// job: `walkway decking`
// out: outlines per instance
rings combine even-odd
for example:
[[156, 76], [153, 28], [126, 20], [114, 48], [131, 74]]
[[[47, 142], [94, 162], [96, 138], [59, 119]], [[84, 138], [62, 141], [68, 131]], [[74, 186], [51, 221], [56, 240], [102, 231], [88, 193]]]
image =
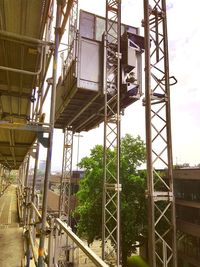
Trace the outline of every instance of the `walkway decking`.
[[6, 189], [4, 195], [0, 199], [0, 267], [21, 267], [23, 255], [23, 243], [22, 228], [20, 228], [18, 222], [17, 207], [16, 186], [11, 186]]

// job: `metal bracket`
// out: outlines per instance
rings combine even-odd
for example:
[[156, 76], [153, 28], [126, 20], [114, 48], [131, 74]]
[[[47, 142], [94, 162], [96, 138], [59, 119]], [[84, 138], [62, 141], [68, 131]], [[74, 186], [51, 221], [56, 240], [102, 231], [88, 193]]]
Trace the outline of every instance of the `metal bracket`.
[[46, 148], [50, 147], [49, 146], [49, 137], [45, 137], [43, 136], [43, 132], [38, 132], [37, 134], [39, 142]]

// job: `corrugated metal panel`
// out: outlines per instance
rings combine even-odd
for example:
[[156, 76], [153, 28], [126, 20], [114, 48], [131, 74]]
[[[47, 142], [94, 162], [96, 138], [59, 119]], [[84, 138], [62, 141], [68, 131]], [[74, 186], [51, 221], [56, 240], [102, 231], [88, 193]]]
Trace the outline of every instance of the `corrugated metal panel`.
[[[50, 3], [50, 0], [0, 0], [0, 31], [5, 31], [9, 33], [13, 33], [39, 39], [42, 39], [46, 20]], [[19, 121], [26, 124], [30, 111], [30, 102], [32, 91], [36, 86], [36, 76], [35, 76], [2, 70], [0, 70], [0, 119], [10, 121], [8, 122]], [[40, 66], [41, 48], [38, 48], [31, 43], [28, 45], [21, 41], [15, 41], [15, 42], [7, 37], [2, 37], [0, 34], [0, 65], [6, 67], [20, 69], [34, 72], [38, 70]], [[0, 128], [0, 163], [5, 164], [7, 163], [11, 168], [18, 168], [31, 145], [36, 137], [36, 132], [4, 129]]]

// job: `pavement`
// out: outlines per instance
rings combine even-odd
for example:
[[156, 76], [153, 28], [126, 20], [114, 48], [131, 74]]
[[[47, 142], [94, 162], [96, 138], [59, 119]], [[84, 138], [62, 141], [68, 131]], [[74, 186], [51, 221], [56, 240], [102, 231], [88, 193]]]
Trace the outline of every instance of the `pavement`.
[[17, 210], [17, 204], [16, 187], [11, 184], [0, 198], [0, 267], [23, 267], [24, 249], [23, 233], [23, 229], [19, 227], [18, 215]]

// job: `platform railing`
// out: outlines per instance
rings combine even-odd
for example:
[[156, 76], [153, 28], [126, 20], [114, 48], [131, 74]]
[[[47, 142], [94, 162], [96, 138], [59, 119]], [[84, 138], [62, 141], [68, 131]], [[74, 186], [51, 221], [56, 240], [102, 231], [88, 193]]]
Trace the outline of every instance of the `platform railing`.
[[[54, 245], [50, 249], [52, 254], [51, 256], [50, 263], [52, 258], [53, 259], [52, 264], [54, 261], [54, 265], [48, 265], [51, 267], [55, 266], [59, 266], [59, 262], [62, 262], [63, 266], [72, 266], [76, 267], [81, 266], [94, 267], [92, 266], [104, 267], [108, 267], [108, 265], [98, 256], [77, 236], [67, 224], [58, 218], [57, 217], [54, 221], [55, 236], [52, 238], [48, 238], [53, 241]], [[64, 252], [64, 260], [62, 254], [58, 255], [58, 252]], [[64, 241], [66, 243], [61, 243]]]
[[[88, 245], [77, 236], [67, 224], [67, 223], [58, 218], [53, 218], [48, 215], [48, 220], [46, 223], [46, 237], [44, 259], [45, 265], [49, 267], [69, 266], [78, 267], [86, 266], [89, 267], [108, 267], [108, 265], [88, 247]], [[31, 200], [31, 189], [27, 187], [22, 192], [19, 188], [17, 192], [18, 200], [18, 204], [20, 221], [24, 228], [24, 234], [26, 242], [25, 245], [26, 265], [29, 266], [31, 260], [35, 261], [34, 262], [35, 266], [38, 266], [38, 256], [37, 252], [38, 248], [37, 239], [37, 235], [40, 235], [41, 231], [41, 224], [42, 216], [38, 208]]]

